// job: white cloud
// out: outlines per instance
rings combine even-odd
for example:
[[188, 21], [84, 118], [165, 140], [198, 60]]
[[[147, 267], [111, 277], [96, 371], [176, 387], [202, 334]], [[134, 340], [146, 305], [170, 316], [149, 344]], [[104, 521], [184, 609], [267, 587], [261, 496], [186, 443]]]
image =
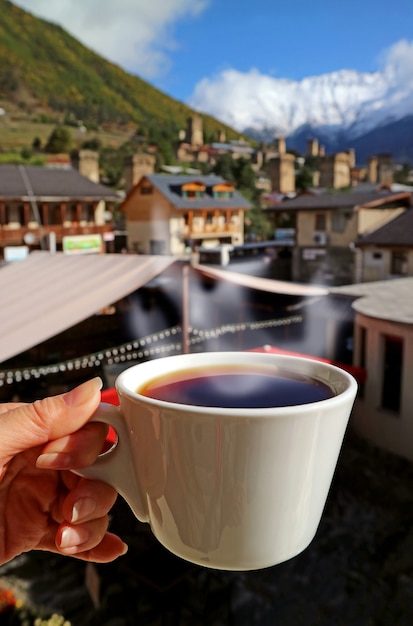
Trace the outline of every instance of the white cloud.
[[396, 119], [413, 112], [413, 41], [400, 40], [381, 55], [381, 69], [373, 73], [362, 73], [351, 70], [340, 70], [327, 74], [305, 78], [301, 82], [275, 78], [252, 69], [248, 72], [240, 72], [235, 69], [227, 69], [211, 77], [202, 79], [196, 86], [189, 101], [190, 106], [200, 111], [208, 113], [240, 131], [248, 127], [259, 129], [266, 127], [276, 129], [278, 133], [289, 134], [304, 124], [357, 128], [360, 121], [365, 128], [375, 120]]
[[72, 0], [14, 0], [15, 4], [42, 18], [60, 25], [82, 42], [106, 58], [120, 65], [125, 69], [147, 79], [154, 78], [168, 72], [170, 65], [169, 53], [178, 46], [173, 35], [173, 26], [178, 20], [194, 17], [203, 11], [210, 0], [115, 0], [84, 0], [80, 2]]
[[274, 117], [277, 110], [279, 119], [282, 112], [282, 104], [279, 100], [280, 87], [294, 86], [295, 82], [277, 79], [261, 73], [254, 68], [245, 74], [234, 69], [227, 69], [211, 78], [205, 78], [197, 84], [190, 100], [190, 105], [201, 111], [207, 112], [225, 122], [229, 125], [241, 130], [249, 126], [255, 126], [259, 127], [269, 123], [270, 119]]
[[407, 86], [413, 86], [413, 41], [410, 42], [404, 39], [396, 43], [381, 54], [381, 65], [383, 68], [382, 72], [391, 85], [402, 89]]

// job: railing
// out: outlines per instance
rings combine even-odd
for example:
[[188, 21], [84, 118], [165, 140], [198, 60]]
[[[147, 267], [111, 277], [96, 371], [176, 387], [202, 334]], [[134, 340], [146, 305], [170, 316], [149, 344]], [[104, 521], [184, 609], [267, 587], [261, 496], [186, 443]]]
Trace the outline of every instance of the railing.
[[49, 225], [38, 227], [30, 227], [26, 226], [12, 227], [4, 226], [0, 227], [0, 246], [11, 245], [20, 245], [24, 243], [25, 235], [29, 234], [32, 235], [33, 245], [39, 244], [41, 238], [51, 233], [55, 234], [57, 242], [61, 242], [64, 236], [96, 234], [102, 234], [113, 231], [113, 225], [110, 223], [103, 225], [97, 225], [93, 223], [88, 223], [84, 225], [77, 225], [73, 224], [65, 226], [59, 225]]
[[206, 237], [213, 235], [217, 237], [226, 235], [229, 233], [236, 233], [240, 231], [240, 228], [238, 224], [231, 224], [210, 224], [186, 226], [185, 225], [183, 233], [185, 237], [192, 238]]

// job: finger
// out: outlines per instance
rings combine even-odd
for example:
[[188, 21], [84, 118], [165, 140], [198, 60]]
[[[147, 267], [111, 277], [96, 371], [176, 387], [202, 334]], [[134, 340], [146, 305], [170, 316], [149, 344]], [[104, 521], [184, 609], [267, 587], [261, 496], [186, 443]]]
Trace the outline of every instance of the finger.
[[68, 435], [75, 432], [85, 424], [96, 410], [100, 401], [100, 391], [102, 384], [101, 378], [95, 378], [84, 383], [66, 393], [36, 401], [30, 404], [24, 404], [0, 415], [0, 424], [2, 435], [0, 443], [0, 465], [6, 463], [15, 455], [28, 449]]
[[100, 481], [96, 481], [81, 479], [77, 485], [66, 497], [63, 503], [63, 514], [65, 519], [72, 524], [77, 524], [103, 517], [108, 513], [115, 503], [117, 496], [117, 492], [107, 484]]
[[76, 525], [65, 523], [61, 524], [56, 534], [56, 545], [62, 554], [71, 555], [87, 552], [95, 548], [103, 541], [108, 527], [108, 515], [104, 517], [80, 524]]
[[121, 556], [125, 555], [128, 550], [128, 546], [115, 534], [107, 532], [104, 536], [101, 542], [92, 549], [80, 552], [69, 556], [86, 561], [90, 561], [98, 563], [107, 563], [112, 561]]
[[0, 403], [0, 414], [2, 413], [6, 413], [6, 412], [25, 405], [27, 403], [19, 402], [8, 402], [4, 403]]
[[[128, 547], [118, 536], [106, 531], [101, 542], [92, 548], [88, 550], [79, 551], [78, 553], [70, 554], [71, 557], [86, 561], [90, 561], [98, 563], [108, 563], [127, 553]], [[37, 547], [38, 549], [54, 553], [67, 555], [67, 552], [62, 552], [58, 545], [57, 540], [59, 529], [52, 530], [45, 536]]]
[[88, 423], [78, 431], [50, 442], [43, 449], [36, 462], [37, 467], [45, 469], [75, 469], [89, 466], [96, 460], [97, 456], [101, 453], [108, 430], [108, 426], [102, 423], [95, 422], [93, 423]]

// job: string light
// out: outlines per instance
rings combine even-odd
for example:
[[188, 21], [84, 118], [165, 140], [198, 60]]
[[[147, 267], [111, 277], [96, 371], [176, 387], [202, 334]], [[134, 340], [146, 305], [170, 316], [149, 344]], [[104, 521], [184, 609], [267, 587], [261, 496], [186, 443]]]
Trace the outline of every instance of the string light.
[[[133, 361], [138, 361], [149, 358], [182, 353], [182, 343], [179, 339], [182, 335], [182, 326], [175, 326], [143, 338], [81, 357], [53, 364], [36, 367], [0, 370], [0, 387], [62, 372], [100, 367], [104, 364], [111, 365]], [[261, 330], [301, 323], [304, 319], [299, 315], [282, 318], [255, 322], [245, 322], [234, 324], [227, 324], [211, 329], [205, 329], [189, 328], [189, 345], [196, 345], [214, 339], [218, 339], [227, 334], [233, 334], [250, 330]], [[172, 339], [172, 343], [153, 345], [168, 339]]]

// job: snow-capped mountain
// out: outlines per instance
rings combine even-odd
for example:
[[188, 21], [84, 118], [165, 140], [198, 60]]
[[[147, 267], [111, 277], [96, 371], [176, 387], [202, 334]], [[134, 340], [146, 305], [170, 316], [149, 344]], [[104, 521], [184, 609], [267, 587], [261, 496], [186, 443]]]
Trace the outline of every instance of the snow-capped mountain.
[[[413, 44], [401, 41], [389, 50], [383, 68], [378, 72], [362, 73], [352, 70], [342, 70], [318, 76], [307, 77], [300, 81], [280, 79], [264, 75], [255, 70], [248, 73], [242, 73], [235, 70], [227, 70], [212, 79], [205, 79], [197, 85], [190, 103], [194, 108], [210, 114], [242, 132], [261, 139], [269, 140], [276, 136], [283, 136], [292, 141], [305, 135], [318, 137], [326, 143], [339, 149], [351, 147], [358, 139], [390, 125], [399, 124], [406, 118], [413, 115]], [[406, 146], [398, 152], [406, 155]], [[381, 152], [387, 151], [387, 147], [383, 144]], [[413, 143], [407, 151], [413, 153]], [[405, 142], [409, 141], [408, 137], [404, 137]], [[403, 133], [398, 133], [403, 140]]]
[[281, 135], [289, 135], [305, 124], [315, 127], [326, 126], [333, 128], [348, 128], [363, 127], [363, 130], [369, 130], [376, 125], [372, 117], [382, 119], [387, 117], [386, 100], [389, 89], [384, 77], [380, 73], [362, 74], [347, 70], [306, 78], [299, 82], [272, 78], [258, 73], [242, 74], [233, 69], [222, 73], [219, 80], [214, 82], [205, 80], [198, 85], [191, 102], [193, 106], [209, 113], [241, 131], [246, 127], [256, 130], [271, 128]]

